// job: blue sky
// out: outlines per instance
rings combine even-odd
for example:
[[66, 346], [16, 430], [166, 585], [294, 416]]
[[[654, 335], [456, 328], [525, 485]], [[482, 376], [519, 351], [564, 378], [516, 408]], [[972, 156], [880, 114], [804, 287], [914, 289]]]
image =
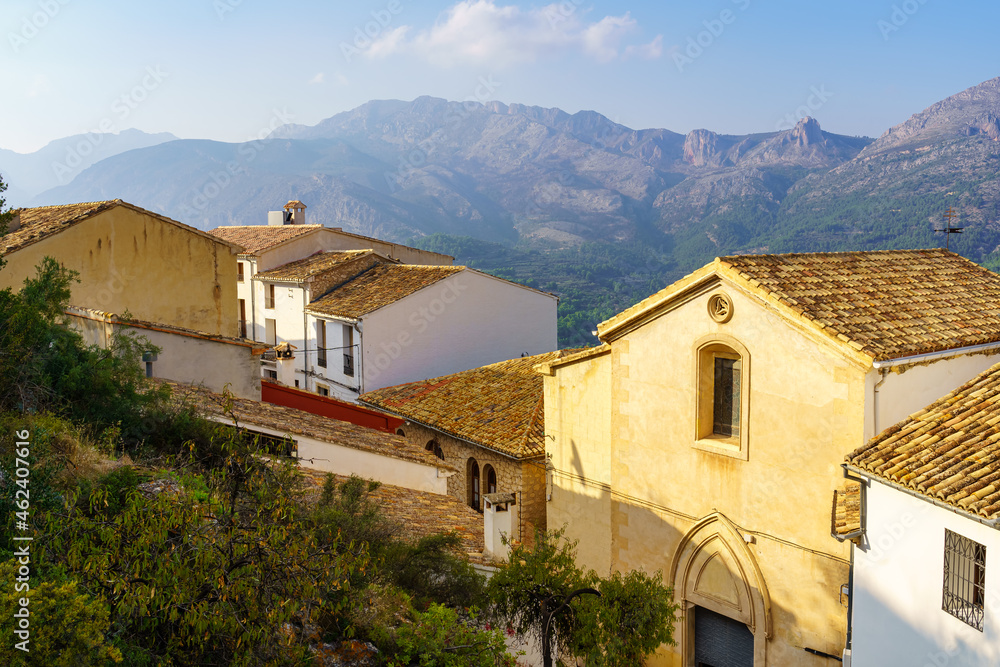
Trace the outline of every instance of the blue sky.
[[889, 0], [784, 1], [742, 0], [623, 2], [564, 0], [553, 4], [487, 0], [454, 3], [407, 0], [320, 1], [196, 0], [149, 3], [120, 0], [4, 0], [0, 7], [0, 147], [29, 153], [54, 139], [95, 129], [169, 131], [181, 137], [239, 141], [257, 137], [285, 120], [309, 125], [372, 99], [411, 99], [424, 94], [456, 100], [477, 99], [559, 107], [570, 112], [590, 108], [632, 128], [664, 127], [681, 133], [702, 127], [725, 133], [771, 132], [807, 110], [830, 132], [876, 136], [933, 102], [1000, 74], [1000, 42], [995, 35], [1000, 9], [997, 1]]

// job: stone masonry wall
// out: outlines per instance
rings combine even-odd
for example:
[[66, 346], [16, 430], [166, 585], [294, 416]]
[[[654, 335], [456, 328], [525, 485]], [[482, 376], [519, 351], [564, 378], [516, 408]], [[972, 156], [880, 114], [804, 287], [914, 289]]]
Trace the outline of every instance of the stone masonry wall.
[[[410, 442], [424, 448], [432, 441], [436, 441], [441, 447], [447, 462], [460, 470], [448, 479], [448, 494], [467, 504], [469, 500], [470, 458], [479, 463], [481, 480], [481, 493], [486, 493], [486, 465], [492, 466], [497, 476], [497, 492], [512, 492], [516, 494], [519, 506], [520, 534], [513, 537], [532, 544], [535, 529], [545, 529], [545, 473], [543, 461], [518, 461], [485, 448], [476, 446], [422, 426], [408, 422], [401, 428], [403, 436]], [[482, 500], [480, 499], [478, 511], [482, 511]]]

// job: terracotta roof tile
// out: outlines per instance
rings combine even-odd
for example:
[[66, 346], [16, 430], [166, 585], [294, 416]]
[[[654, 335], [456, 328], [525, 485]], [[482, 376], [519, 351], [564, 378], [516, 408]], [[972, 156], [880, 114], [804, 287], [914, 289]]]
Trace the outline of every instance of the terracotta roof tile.
[[719, 258], [721, 266], [730, 268], [745, 280], [770, 294], [834, 337], [878, 360], [884, 360], [991, 342], [1000, 341], [1000, 275], [995, 274], [956, 254], [939, 249], [859, 252], [732, 256]]
[[306, 311], [322, 315], [357, 318], [397, 301], [454, 274], [466, 269], [462, 266], [436, 266], [389, 264], [382, 264], [375, 267], [310, 303]]
[[[384, 510], [386, 516], [400, 525], [403, 539], [416, 540], [429, 535], [454, 531], [461, 537], [463, 550], [472, 562], [488, 562], [482, 555], [485, 549], [483, 516], [464, 503], [451, 496], [418, 491], [387, 484], [382, 484], [370, 497]], [[312, 488], [307, 493], [307, 499], [317, 499], [325, 481], [325, 472], [304, 470], [307, 482]], [[348, 477], [334, 475], [338, 485], [343, 483]]]
[[802, 318], [840, 344], [847, 346], [877, 361], [1000, 341], [1000, 276], [944, 249], [730, 256], [720, 258], [597, 326], [604, 341], [696, 285], [718, 274], [790, 309], [789, 316]]
[[318, 253], [309, 257], [282, 265], [255, 275], [256, 279], [279, 281], [301, 281], [364, 255], [373, 254], [373, 250], [349, 250], [345, 251], [339, 251]]
[[988, 519], [1000, 519], [1000, 363], [909, 418], [887, 429], [847, 457], [850, 464], [875, 476], [898, 484], [919, 493]]
[[578, 351], [564, 350], [510, 360], [445, 376], [385, 388], [363, 394], [359, 400], [363, 403], [516, 458], [530, 458], [542, 455], [545, 449], [544, 432], [543, 377], [532, 370], [534, 366]]
[[[197, 235], [210, 238], [210, 234], [152, 211], [147, 210], [119, 199], [102, 201], [18, 209], [20, 228], [10, 232], [0, 239], [0, 254], [9, 254], [62, 231], [95, 215], [113, 208], [122, 206], [142, 214], [154, 217], [187, 230]], [[216, 241], [228, 242], [225, 238]]]
[[243, 247], [246, 255], [254, 255], [271, 247], [298, 237], [318, 229], [323, 229], [322, 225], [253, 225], [249, 226], [222, 226], [209, 231], [208, 233], [227, 241], [234, 243]]
[[842, 489], [834, 491], [834, 530], [837, 535], [843, 536], [860, 530], [861, 524], [861, 488], [858, 482], [850, 482]]
[[[399, 436], [283, 406], [234, 397], [232, 401], [234, 414], [239, 422], [249, 427], [256, 425], [291, 435], [299, 435], [342, 446], [374, 453], [379, 455], [452, 470], [456, 469], [420, 447], [412, 444]], [[223, 396], [192, 385], [166, 382], [171, 386], [175, 399], [192, 403], [198, 411], [207, 416], [228, 418], [223, 409]]]

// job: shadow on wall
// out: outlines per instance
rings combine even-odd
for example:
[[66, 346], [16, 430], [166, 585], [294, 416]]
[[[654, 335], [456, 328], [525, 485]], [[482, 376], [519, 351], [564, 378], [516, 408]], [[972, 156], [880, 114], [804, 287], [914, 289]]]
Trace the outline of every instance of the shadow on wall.
[[[821, 635], [799, 625], [807, 621], [801, 612], [831, 606], [831, 601], [823, 598], [835, 594], [847, 580], [846, 567], [834, 566], [812, 572], [816, 586], [794, 592], [794, 608], [787, 607], [788, 594], [779, 602], [766, 593], [767, 586], [778, 587], [782, 568], [774, 553], [788, 547], [768, 543], [766, 553], [760, 552], [760, 543], [748, 544], [739, 535], [722, 527], [726, 519], [716, 519], [718, 537], [712, 537], [712, 516], [692, 520], [651, 508], [638, 499], [622, 497], [597, 484], [577, 493], [567, 486], [580, 483], [582, 468], [574, 443], [570, 474], [552, 486], [553, 499], [548, 508], [550, 530], [566, 526], [568, 539], [577, 540], [577, 564], [594, 569], [605, 578], [612, 571], [642, 570], [650, 574], [660, 569], [665, 585], [674, 586], [670, 570], [676, 552], [687, 553], [674, 579], [680, 582], [687, 571], [687, 580], [675, 588], [675, 601], [680, 605], [672, 634], [678, 646], [663, 646], [645, 662], [650, 667], [676, 665], [684, 644], [686, 655], [706, 650], [713, 637], [695, 638], [695, 610], [697, 605], [748, 626], [755, 639], [748, 664], [828, 667], [834, 657], [839, 659], [845, 644], [847, 597], [840, 601], [843, 620], [842, 632]], [[763, 597], [754, 576], [747, 573], [749, 558], [759, 562], [768, 554], [772, 561], [762, 567]], [[766, 630], [766, 616], [770, 618], [770, 637]], [[748, 617], [748, 609], [754, 608], [752, 619]], [[695, 531], [694, 539], [683, 543]], [[819, 656], [805, 649], [827, 654]], [[769, 571], [773, 582], [765, 580]]]

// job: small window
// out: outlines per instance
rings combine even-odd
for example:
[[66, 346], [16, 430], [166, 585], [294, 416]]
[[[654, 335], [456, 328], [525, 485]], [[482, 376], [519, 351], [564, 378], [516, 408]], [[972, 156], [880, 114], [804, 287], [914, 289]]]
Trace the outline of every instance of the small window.
[[265, 300], [264, 307], [267, 309], [275, 309], [275, 287], [273, 284], [265, 285]]
[[355, 372], [354, 330], [352, 325], [344, 324], [342, 329], [343, 333], [343, 360], [344, 364], [343, 368], [344, 376], [353, 377]]
[[744, 460], [749, 460], [749, 436], [751, 357], [748, 349], [732, 336], [721, 334], [712, 334], [697, 341], [694, 346], [694, 363], [693, 392], [695, 399], [694, 432], [694, 447], [701, 450]]
[[478, 464], [475, 460], [470, 458], [468, 466], [468, 501], [470, 506], [477, 511], [481, 512], [481, 484], [480, 469]]
[[326, 322], [321, 320], [316, 322], [317, 334], [317, 363], [320, 367], [327, 368], [327, 351]]
[[738, 357], [734, 359], [730, 356], [717, 353], [714, 358], [713, 405], [713, 434], [729, 437], [740, 435], [741, 379], [741, 363]]
[[237, 263], [238, 273], [238, 282], [242, 283], [245, 282], [244, 265], [243, 261]]
[[440, 459], [445, 461], [445, 457], [442, 449], [440, 445], [436, 440], [432, 440], [427, 444], [425, 448], [427, 451], [432, 453]]
[[495, 470], [491, 465], [484, 466], [485, 493], [492, 494], [497, 492], [497, 478]]
[[276, 334], [276, 319], [265, 318], [266, 343], [270, 346], [274, 347], [277, 343]]
[[264, 374], [267, 379], [275, 381], [277, 380], [277, 374], [276, 370], [268, 369], [264, 369]]
[[329, 388], [321, 385], [317, 385], [317, 393], [321, 396], [328, 397], [329, 395]]
[[985, 577], [986, 546], [946, 529], [945, 534], [943, 596], [942, 609], [981, 632], [984, 626]]

